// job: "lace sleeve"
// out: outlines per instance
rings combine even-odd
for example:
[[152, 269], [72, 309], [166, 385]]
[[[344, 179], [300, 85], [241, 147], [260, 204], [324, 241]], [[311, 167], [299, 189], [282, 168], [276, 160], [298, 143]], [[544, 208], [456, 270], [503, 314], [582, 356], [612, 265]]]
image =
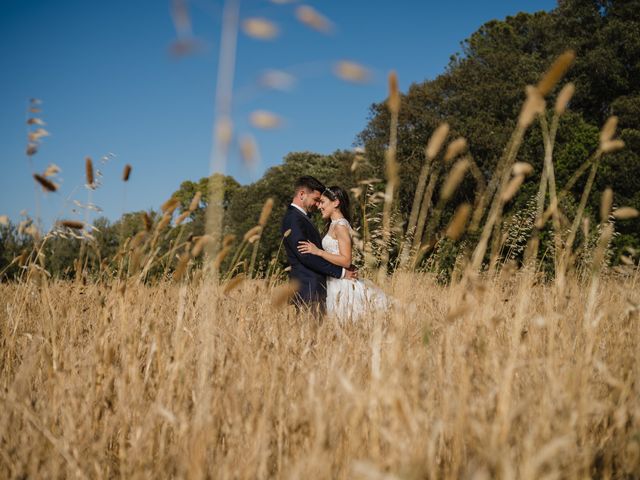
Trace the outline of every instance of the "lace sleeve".
[[347, 228], [351, 234], [353, 231], [351, 227], [349, 222], [344, 218], [341, 218], [339, 219], [331, 222], [335, 225], [341, 225], [347, 227]]

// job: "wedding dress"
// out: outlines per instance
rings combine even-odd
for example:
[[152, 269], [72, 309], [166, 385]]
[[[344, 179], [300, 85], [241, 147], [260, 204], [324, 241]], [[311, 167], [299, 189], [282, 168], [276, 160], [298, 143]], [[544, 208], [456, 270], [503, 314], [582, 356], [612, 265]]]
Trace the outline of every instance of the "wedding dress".
[[[329, 278], [327, 280], [327, 313], [336, 316], [342, 324], [348, 321], [355, 321], [368, 312], [387, 309], [389, 301], [383, 291], [369, 281]], [[322, 246], [325, 251], [334, 254], [339, 254], [339, 241], [327, 233], [322, 240]], [[345, 225], [351, 233], [350, 223], [346, 219], [342, 218], [331, 222], [332, 225]]]

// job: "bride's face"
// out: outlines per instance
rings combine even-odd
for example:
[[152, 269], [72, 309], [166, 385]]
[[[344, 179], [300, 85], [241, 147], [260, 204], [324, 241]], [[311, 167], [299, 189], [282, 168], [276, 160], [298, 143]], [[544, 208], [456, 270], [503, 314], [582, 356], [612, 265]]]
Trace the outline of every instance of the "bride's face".
[[338, 200], [331, 201], [327, 196], [321, 196], [319, 209], [321, 213], [322, 219], [326, 219], [330, 218], [333, 212], [338, 208], [339, 202]]

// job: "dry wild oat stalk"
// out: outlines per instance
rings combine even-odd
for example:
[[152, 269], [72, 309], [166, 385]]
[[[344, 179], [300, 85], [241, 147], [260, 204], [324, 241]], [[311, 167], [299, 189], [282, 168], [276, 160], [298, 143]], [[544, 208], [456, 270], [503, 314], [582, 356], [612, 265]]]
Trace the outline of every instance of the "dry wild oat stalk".
[[446, 236], [452, 240], [456, 241], [461, 237], [464, 231], [472, 209], [471, 205], [468, 203], [463, 203], [457, 207], [452, 219], [449, 224], [446, 230]]
[[84, 228], [84, 223], [79, 221], [71, 220], [63, 220], [58, 223], [63, 226], [71, 229], [80, 230]]
[[261, 129], [274, 129], [279, 128], [282, 124], [282, 119], [274, 113], [263, 110], [256, 110], [250, 114], [250, 123], [255, 127]]
[[557, 97], [554, 109], [556, 114], [559, 116], [563, 114], [566, 109], [568, 104], [573, 96], [575, 92], [575, 87], [574, 83], [570, 82], [563, 87]]
[[93, 189], [94, 187], [94, 183], [95, 179], [94, 176], [94, 172], [92, 160], [90, 157], [86, 157], [85, 160], [85, 167], [86, 183], [87, 187]]
[[131, 165], [130, 164], [126, 164], [123, 170], [122, 179], [124, 182], [128, 182], [132, 169]]
[[323, 33], [330, 33], [333, 28], [332, 24], [326, 17], [322, 15], [313, 8], [307, 5], [301, 5], [296, 10], [296, 16], [300, 22], [313, 29]]
[[43, 175], [45, 177], [53, 177], [60, 173], [61, 170], [59, 166], [55, 164], [50, 164], [44, 172]]
[[575, 52], [572, 50], [567, 50], [556, 59], [548, 71], [543, 76], [537, 85], [537, 89], [542, 96], [547, 96], [566, 74], [573, 63], [575, 59]]
[[210, 235], [203, 235], [197, 240], [191, 252], [192, 257], [196, 257], [200, 255], [202, 252], [205, 245], [210, 242], [214, 240], [213, 239]]
[[621, 149], [625, 147], [624, 141], [619, 139], [614, 139], [616, 140], [606, 141], [600, 145], [600, 150], [604, 153], [612, 153]]
[[516, 174], [510, 181], [507, 185], [502, 194], [501, 197], [502, 202], [506, 203], [510, 201], [517, 192], [522, 184], [524, 180], [525, 176], [522, 174]]
[[274, 206], [274, 198], [268, 198], [265, 202], [261, 211], [258, 223], [261, 227], [265, 226]]
[[199, 191], [194, 194], [194, 196], [191, 201], [188, 208], [188, 211], [192, 213], [193, 212], [199, 207], [202, 195], [200, 191]]
[[165, 215], [169, 215], [173, 214], [173, 213], [180, 204], [179, 200], [175, 197], [171, 197], [171, 198], [164, 202], [161, 206], [161, 210]]
[[258, 225], [256, 225], [245, 233], [243, 239], [245, 241], [247, 241], [256, 235], [260, 235], [262, 231], [262, 226]]
[[618, 121], [618, 116], [610, 116], [606, 121], [600, 132], [599, 139], [601, 145], [609, 141], [611, 141], [616, 132]]
[[626, 220], [636, 218], [639, 216], [638, 210], [632, 207], [620, 207], [613, 211], [612, 215], [619, 220]]
[[37, 174], [33, 174], [34, 179], [38, 182], [45, 191], [53, 192], [57, 191], [57, 187], [55, 183], [52, 182], [45, 177], [41, 175]]
[[601, 195], [600, 214], [601, 223], [604, 223], [608, 221], [613, 201], [613, 192], [611, 188], [606, 188]]
[[246, 166], [250, 168], [254, 168], [259, 162], [259, 156], [257, 144], [254, 137], [248, 134], [243, 136], [240, 140], [240, 150], [241, 156]]
[[365, 83], [370, 80], [371, 74], [367, 68], [355, 62], [343, 60], [338, 62], [334, 66], [333, 71], [336, 76], [343, 80], [355, 83]]
[[464, 152], [467, 148], [467, 142], [465, 138], [459, 137], [450, 143], [447, 148], [444, 158], [445, 162], [449, 162], [451, 161]]
[[228, 247], [235, 241], [236, 237], [235, 235], [231, 234], [227, 234], [223, 239], [223, 247]]
[[213, 262], [213, 267], [215, 271], [219, 271], [222, 263], [226, 257], [227, 257], [231, 250], [231, 247], [227, 246], [223, 246], [223, 248], [217, 253], [215, 258]]
[[147, 212], [142, 212], [141, 215], [142, 220], [146, 231], [150, 231], [152, 227], [152, 222], [151, 218]]
[[449, 200], [463, 179], [466, 172], [470, 166], [470, 162], [468, 158], [463, 158], [454, 164], [442, 187], [440, 197], [443, 202]]
[[278, 28], [272, 21], [262, 18], [248, 18], [243, 21], [242, 26], [244, 33], [251, 37], [262, 40], [270, 40], [276, 38], [280, 32]]
[[222, 292], [226, 295], [230, 293], [240, 285], [245, 280], [245, 276], [244, 274], [240, 274], [238, 275], [227, 282]]

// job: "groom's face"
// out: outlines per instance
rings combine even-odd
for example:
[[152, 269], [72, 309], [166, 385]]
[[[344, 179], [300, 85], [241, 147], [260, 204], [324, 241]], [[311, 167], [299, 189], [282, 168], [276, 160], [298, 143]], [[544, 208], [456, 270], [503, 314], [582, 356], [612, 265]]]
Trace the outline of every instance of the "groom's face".
[[303, 197], [302, 199], [303, 207], [307, 212], [311, 212], [317, 209], [319, 205], [321, 196], [321, 192], [315, 190], [303, 189]]

